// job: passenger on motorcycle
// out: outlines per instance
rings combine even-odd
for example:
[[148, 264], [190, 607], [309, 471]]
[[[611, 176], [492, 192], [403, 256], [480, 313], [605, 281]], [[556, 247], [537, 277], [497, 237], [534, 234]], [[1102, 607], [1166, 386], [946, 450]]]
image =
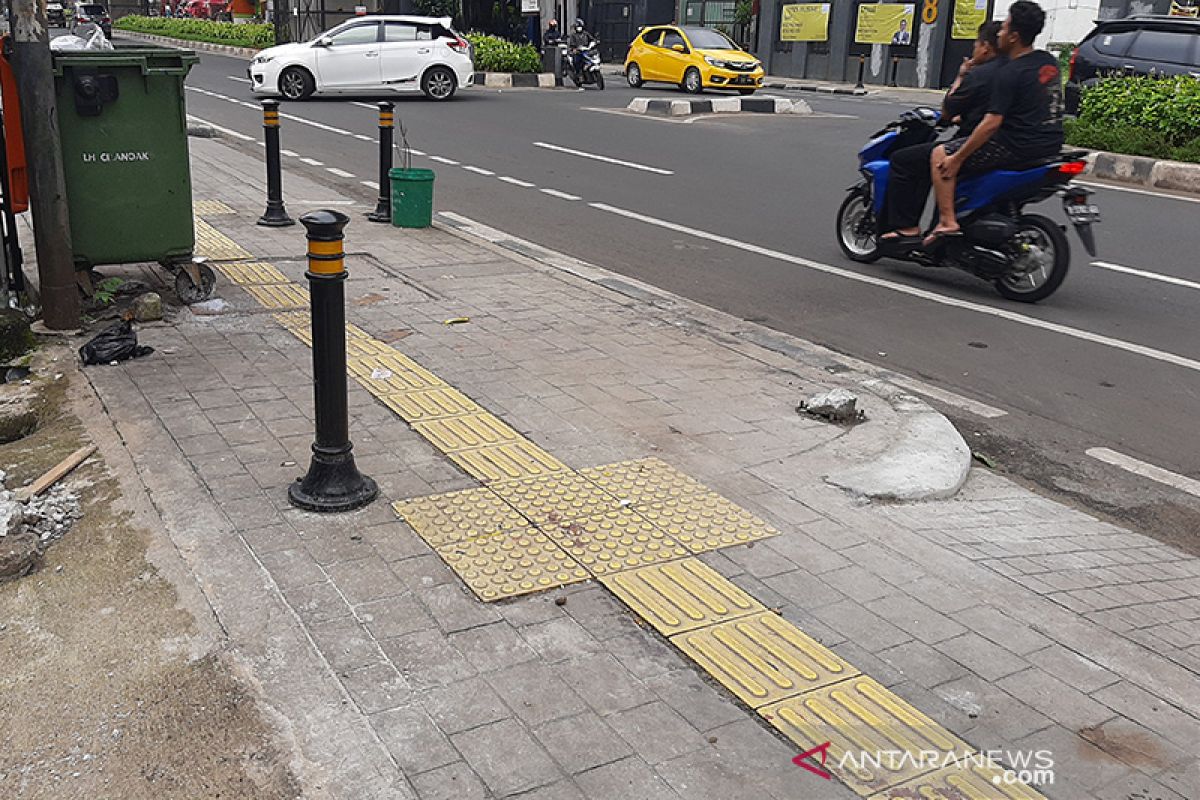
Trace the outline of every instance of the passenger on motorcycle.
[[[942, 120], [957, 122], [959, 126], [956, 137], [968, 137], [982, 119], [989, 106], [993, 81], [997, 70], [1006, 59], [998, 55], [998, 36], [1002, 22], [990, 21], [980, 25], [971, 57], [963, 61], [956, 79], [945, 96], [942, 108]], [[920, 223], [931, 186], [931, 155], [938, 142], [932, 141], [901, 148], [891, 156], [891, 171], [887, 196], [887, 220], [894, 229], [880, 238], [886, 241], [918, 237], [921, 231]]]
[[1010, 8], [999, 35], [999, 48], [1010, 59], [997, 72], [987, 112], [970, 137], [954, 139], [934, 149], [931, 161], [935, 195], [939, 211], [939, 222], [924, 243], [927, 248], [946, 236], [960, 235], [954, 204], [956, 180], [959, 175], [968, 176], [999, 169], [1018, 167], [1060, 153], [1064, 139], [1062, 120], [1062, 83], [1057, 59], [1046, 51], [1033, 49], [1033, 42], [1044, 26], [1045, 12], [1032, 0], [1017, 0]]
[[571, 55], [573, 68], [576, 74], [580, 74], [583, 67], [583, 51], [598, 41], [586, 28], [583, 19], [576, 19], [567, 40]]

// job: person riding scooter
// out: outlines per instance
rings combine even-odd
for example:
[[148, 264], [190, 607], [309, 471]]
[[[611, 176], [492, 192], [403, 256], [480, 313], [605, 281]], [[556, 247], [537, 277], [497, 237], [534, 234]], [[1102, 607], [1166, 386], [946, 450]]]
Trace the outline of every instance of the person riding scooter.
[[572, 30], [567, 38], [567, 42], [572, 60], [572, 67], [576, 75], [581, 75], [583, 67], [583, 51], [598, 43], [598, 39], [586, 30], [583, 19], [576, 19]]

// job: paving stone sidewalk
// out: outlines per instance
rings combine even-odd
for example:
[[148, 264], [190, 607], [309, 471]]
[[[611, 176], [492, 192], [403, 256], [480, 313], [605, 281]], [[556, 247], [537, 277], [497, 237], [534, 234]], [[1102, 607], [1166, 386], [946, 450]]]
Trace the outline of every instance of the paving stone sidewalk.
[[[980, 468], [955, 499], [917, 504], [864, 504], [821, 482], [809, 462], [857, 442], [846, 430], [803, 418], [793, 410], [803, 395], [856, 377], [830, 374], [819, 357], [791, 359], [722, 335], [718, 316], [689, 306], [630, 297], [443, 229], [407, 232], [364, 221], [370, 202], [288, 174], [285, 182], [292, 214], [327, 205], [354, 213], [347, 235], [347, 320], [406, 353], [573, 468], [656, 455], [764, 518], [782, 532], [775, 538], [702, 556], [709, 565], [965, 741], [981, 750], [1052, 750], [1055, 782], [1038, 788], [1047, 798], [1200, 798], [1200, 560], [1037, 495]], [[310, 351], [239, 288], [222, 281], [217, 291], [233, 308], [216, 317], [180, 312], [170, 325], [143, 329], [141, 339], [159, 350], [148, 358], [88, 371], [173, 538], [256, 681], [312, 795], [353, 798], [851, 798], [855, 792], [792, 765], [797, 750], [593, 581], [498, 603], [482, 604], [390, 508], [389, 502], [478, 485], [368, 393], [350, 384], [351, 427], [359, 466], [379, 482], [383, 497], [367, 510], [331, 517], [301, 513], [286, 504], [286, 487], [307, 465], [311, 439]], [[263, 204], [259, 161], [216, 142], [193, 140], [195, 197], [227, 203], [236, 213], [206, 217], [219, 230], [299, 283], [303, 272], [303, 230], [254, 227]]]

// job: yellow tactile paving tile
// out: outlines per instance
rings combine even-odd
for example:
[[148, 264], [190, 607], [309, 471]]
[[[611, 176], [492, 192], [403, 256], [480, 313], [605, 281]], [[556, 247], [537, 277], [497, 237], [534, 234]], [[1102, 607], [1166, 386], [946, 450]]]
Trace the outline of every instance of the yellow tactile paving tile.
[[456, 541], [529, 526], [530, 522], [519, 514], [501, 499], [487, 489], [482, 487], [394, 502], [393, 508], [425, 541], [435, 548]]
[[348, 358], [357, 358], [389, 355], [394, 352], [392, 348], [384, 343], [368, 336], [358, 336], [351, 332], [352, 326], [347, 325], [346, 350]]
[[940, 765], [942, 758], [967, 755], [975, 751], [947, 730], [869, 677], [858, 676], [758, 709], [759, 713], [805, 751], [826, 742], [830, 742], [825, 768], [862, 796], [868, 796], [913, 779], [931, 771], [930, 762]]
[[216, 260], [248, 260], [253, 258], [252, 254], [204, 220], [197, 217], [194, 219], [196, 246], [195, 251], [197, 255]]
[[310, 304], [309, 295], [306, 289], [297, 284], [289, 283], [274, 285], [246, 285], [241, 287], [262, 306], [269, 309], [308, 308]]
[[447, 455], [469, 474], [484, 482], [489, 482], [539, 476], [565, 471], [567, 467], [543, 449], [525, 439], [513, 442], [475, 450], [455, 451]]
[[622, 502], [599, 488], [592, 482], [573, 472], [566, 472], [544, 477], [523, 480], [492, 483], [490, 488], [523, 514], [537, 523], [559, 523], [622, 509]]
[[437, 548], [439, 555], [463, 580], [481, 600], [487, 602], [583, 581], [592, 576], [543, 534], [531, 529], [519, 529], [453, 543]]
[[660, 502], [684, 495], [708, 490], [699, 482], [656, 458], [645, 458], [583, 469], [578, 472], [583, 475], [614, 496], [640, 506]]
[[347, 365], [350, 373], [372, 394], [379, 397], [435, 388], [444, 386], [441, 380], [424, 368], [389, 355], [367, 356], [348, 359]]
[[411, 423], [484, 412], [481, 407], [457, 390], [447, 386], [428, 390], [407, 392], [402, 394], [381, 396], [380, 400], [403, 419]]
[[607, 575], [600, 581], [628, 606], [661, 633], [667, 636], [701, 628], [751, 614], [766, 611], [763, 605], [699, 560], [693, 558]]
[[291, 283], [287, 277], [273, 265], [263, 262], [231, 262], [217, 265], [217, 269], [227, 277], [231, 282], [241, 285], [279, 284], [287, 284]]
[[470, 415], [451, 417], [412, 424], [413, 429], [442, 451], [446, 453], [510, 443], [522, 438], [519, 434], [492, 414], [485, 412]]
[[193, 213], [198, 216], [212, 216], [237, 214], [236, 210], [231, 207], [222, 201], [209, 199], [193, 200]]
[[872, 800], [908, 800], [913, 797], [922, 800], [1046, 800], [1045, 796], [1017, 780], [1017, 775], [989, 764], [980, 754], [969, 758], [979, 759], [978, 763], [973, 763], [968, 759], [962, 759], [959, 765], [946, 767], [870, 796]]
[[672, 498], [668, 500], [638, 507], [638, 512], [665, 531], [690, 550], [696, 553], [749, 542], [778, 534], [777, 530], [764, 521], [714, 492], [702, 492]]
[[583, 566], [595, 575], [599, 576], [686, 557], [690, 552], [633, 511], [623, 510], [577, 520], [555, 524], [543, 524], [539, 527]]
[[764, 612], [673, 636], [670, 640], [718, 681], [751, 707], [756, 708], [858, 675], [858, 671], [831, 651], [773, 612]]

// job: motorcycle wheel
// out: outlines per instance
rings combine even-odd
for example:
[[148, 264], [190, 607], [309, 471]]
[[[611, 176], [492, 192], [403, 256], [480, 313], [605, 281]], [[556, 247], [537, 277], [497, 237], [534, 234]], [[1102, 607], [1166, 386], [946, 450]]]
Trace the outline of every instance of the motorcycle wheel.
[[1018, 218], [1018, 230], [1010, 242], [1010, 248], [1014, 255], [1013, 268], [995, 280], [994, 285], [999, 294], [1007, 299], [1021, 302], [1034, 303], [1046, 298], [1056, 291], [1066, 278], [1070, 262], [1069, 242], [1060, 227], [1047, 217], [1035, 214], [1027, 214]]
[[605, 83], [603, 75], [598, 69], [595, 73], [595, 84], [599, 90], [603, 90], [605, 87]]
[[863, 191], [852, 191], [843, 201], [837, 212], [836, 227], [838, 242], [843, 253], [852, 260], [862, 263], [871, 263], [877, 261], [881, 256], [877, 235], [875, 216], [868, 197]]

